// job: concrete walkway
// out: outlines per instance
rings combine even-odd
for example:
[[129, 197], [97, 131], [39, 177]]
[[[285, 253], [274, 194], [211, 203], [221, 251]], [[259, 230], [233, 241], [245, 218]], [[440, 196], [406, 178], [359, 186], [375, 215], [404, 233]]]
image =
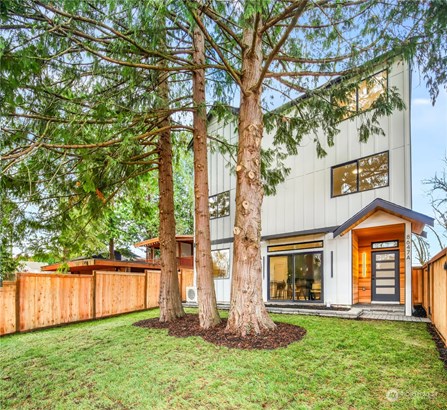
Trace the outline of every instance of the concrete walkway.
[[[409, 322], [423, 322], [430, 323], [430, 319], [411, 316], [405, 316], [404, 310], [404, 306], [400, 305], [354, 305], [348, 310], [340, 310], [320, 309], [315, 305], [308, 305], [304, 308], [295, 303], [277, 303], [273, 305], [266, 303], [266, 307], [269, 313], [287, 314], [308, 315], [326, 317], [335, 317], [348, 319], [367, 320], [383, 320]], [[229, 304], [218, 304], [219, 310], [229, 310]], [[184, 303], [184, 307], [197, 307], [196, 303]]]
[[426, 318], [417, 317], [411, 316], [405, 316], [405, 310], [404, 306], [400, 305], [382, 305], [372, 304], [370, 305], [354, 305], [363, 310], [358, 319], [371, 320], [387, 320], [394, 321], [417, 322], [423, 322], [430, 323], [430, 319]]

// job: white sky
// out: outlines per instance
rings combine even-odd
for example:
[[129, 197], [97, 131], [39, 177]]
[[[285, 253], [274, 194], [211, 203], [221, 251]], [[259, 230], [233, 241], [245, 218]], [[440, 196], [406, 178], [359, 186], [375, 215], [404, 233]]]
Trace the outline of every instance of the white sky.
[[[420, 77], [418, 72], [413, 71], [412, 90], [411, 124], [412, 138], [412, 160], [413, 210], [433, 217], [433, 213], [429, 201], [428, 192], [430, 187], [421, 181], [432, 178], [436, 172], [440, 174], [445, 166], [443, 160], [447, 155], [447, 92], [445, 89], [441, 90], [434, 108], [431, 103], [430, 97], [423, 81]], [[426, 229], [430, 243], [430, 253], [433, 257], [440, 249], [438, 243], [432, 234]]]

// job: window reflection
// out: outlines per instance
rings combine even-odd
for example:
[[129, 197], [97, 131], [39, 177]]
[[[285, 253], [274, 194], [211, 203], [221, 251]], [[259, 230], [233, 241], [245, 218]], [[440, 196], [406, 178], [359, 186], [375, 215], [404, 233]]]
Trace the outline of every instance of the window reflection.
[[357, 192], [357, 162], [353, 162], [348, 164], [337, 167], [333, 169], [333, 196], [343, 195], [348, 193]]
[[270, 300], [309, 301], [322, 301], [322, 252], [317, 253], [305, 253], [292, 255], [274, 256], [269, 256], [270, 288]]
[[211, 251], [212, 262], [213, 266], [213, 277], [216, 278], [221, 278], [221, 279], [229, 277], [229, 263], [230, 253], [229, 249], [223, 249], [221, 250], [215, 250]]
[[210, 218], [217, 218], [227, 216], [230, 214], [230, 191], [226, 191], [210, 197], [209, 199]]
[[366, 111], [371, 108], [373, 104], [380, 96], [386, 92], [387, 88], [387, 82], [388, 74], [386, 69], [369, 77], [361, 81], [356, 89], [347, 93], [346, 97], [342, 99], [335, 99], [336, 103], [338, 106], [347, 110], [342, 119], [346, 119], [360, 112]]
[[217, 196], [213, 196], [209, 198], [209, 206], [210, 218], [216, 218], [217, 216], [218, 209], [217, 208]]
[[383, 153], [358, 160], [359, 166], [359, 171], [360, 175], [359, 182], [359, 190], [363, 191], [385, 186], [389, 185], [388, 184], [388, 153]]
[[375, 101], [386, 91], [387, 81], [387, 71], [382, 71], [362, 81], [359, 86], [358, 91], [358, 111], [364, 111], [370, 108]]
[[388, 152], [385, 152], [362, 158], [352, 162], [333, 167], [332, 170], [332, 197], [339, 196], [360, 191], [365, 191], [382, 187], [388, 186], [389, 182], [389, 156]]

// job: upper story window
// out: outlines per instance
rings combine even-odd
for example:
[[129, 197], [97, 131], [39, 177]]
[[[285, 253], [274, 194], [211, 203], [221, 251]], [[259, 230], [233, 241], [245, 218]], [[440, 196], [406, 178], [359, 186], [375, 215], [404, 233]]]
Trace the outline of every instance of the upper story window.
[[389, 182], [389, 153], [388, 151], [362, 158], [347, 163], [332, 167], [331, 171], [332, 175], [332, 197], [340, 196], [352, 193], [365, 191], [382, 187], [388, 186]]
[[230, 191], [226, 191], [209, 197], [209, 203], [210, 217], [211, 219], [216, 218], [227, 216], [230, 214]]
[[348, 96], [347, 101], [337, 103], [341, 106], [346, 106], [349, 112], [346, 115], [344, 119], [348, 118], [361, 112], [366, 111], [371, 108], [372, 104], [387, 90], [388, 76], [387, 70], [383, 70], [361, 81], [354, 91]]

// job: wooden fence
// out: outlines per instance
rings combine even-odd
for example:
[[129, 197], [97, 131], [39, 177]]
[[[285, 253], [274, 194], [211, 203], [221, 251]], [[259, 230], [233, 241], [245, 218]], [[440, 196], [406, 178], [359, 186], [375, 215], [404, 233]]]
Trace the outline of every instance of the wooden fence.
[[[18, 273], [16, 281], [5, 281], [0, 289], [0, 335], [18, 332], [93, 319], [158, 307], [160, 271], [147, 271], [143, 273], [96, 271], [91, 275], [81, 275], [46, 273]], [[193, 271], [188, 269], [182, 269], [179, 274], [179, 283], [182, 295], [186, 296], [186, 286], [193, 286]]]
[[421, 302], [429, 317], [443, 339], [447, 347], [447, 248], [439, 253], [420, 269], [421, 273], [421, 283], [420, 288], [421, 298]]
[[413, 267], [412, 270], [412, 297], [413, 305], [422, 305], [423, 303], [423, 287], [422, 276], [423, 270], [422, 272], [422, 267]]

